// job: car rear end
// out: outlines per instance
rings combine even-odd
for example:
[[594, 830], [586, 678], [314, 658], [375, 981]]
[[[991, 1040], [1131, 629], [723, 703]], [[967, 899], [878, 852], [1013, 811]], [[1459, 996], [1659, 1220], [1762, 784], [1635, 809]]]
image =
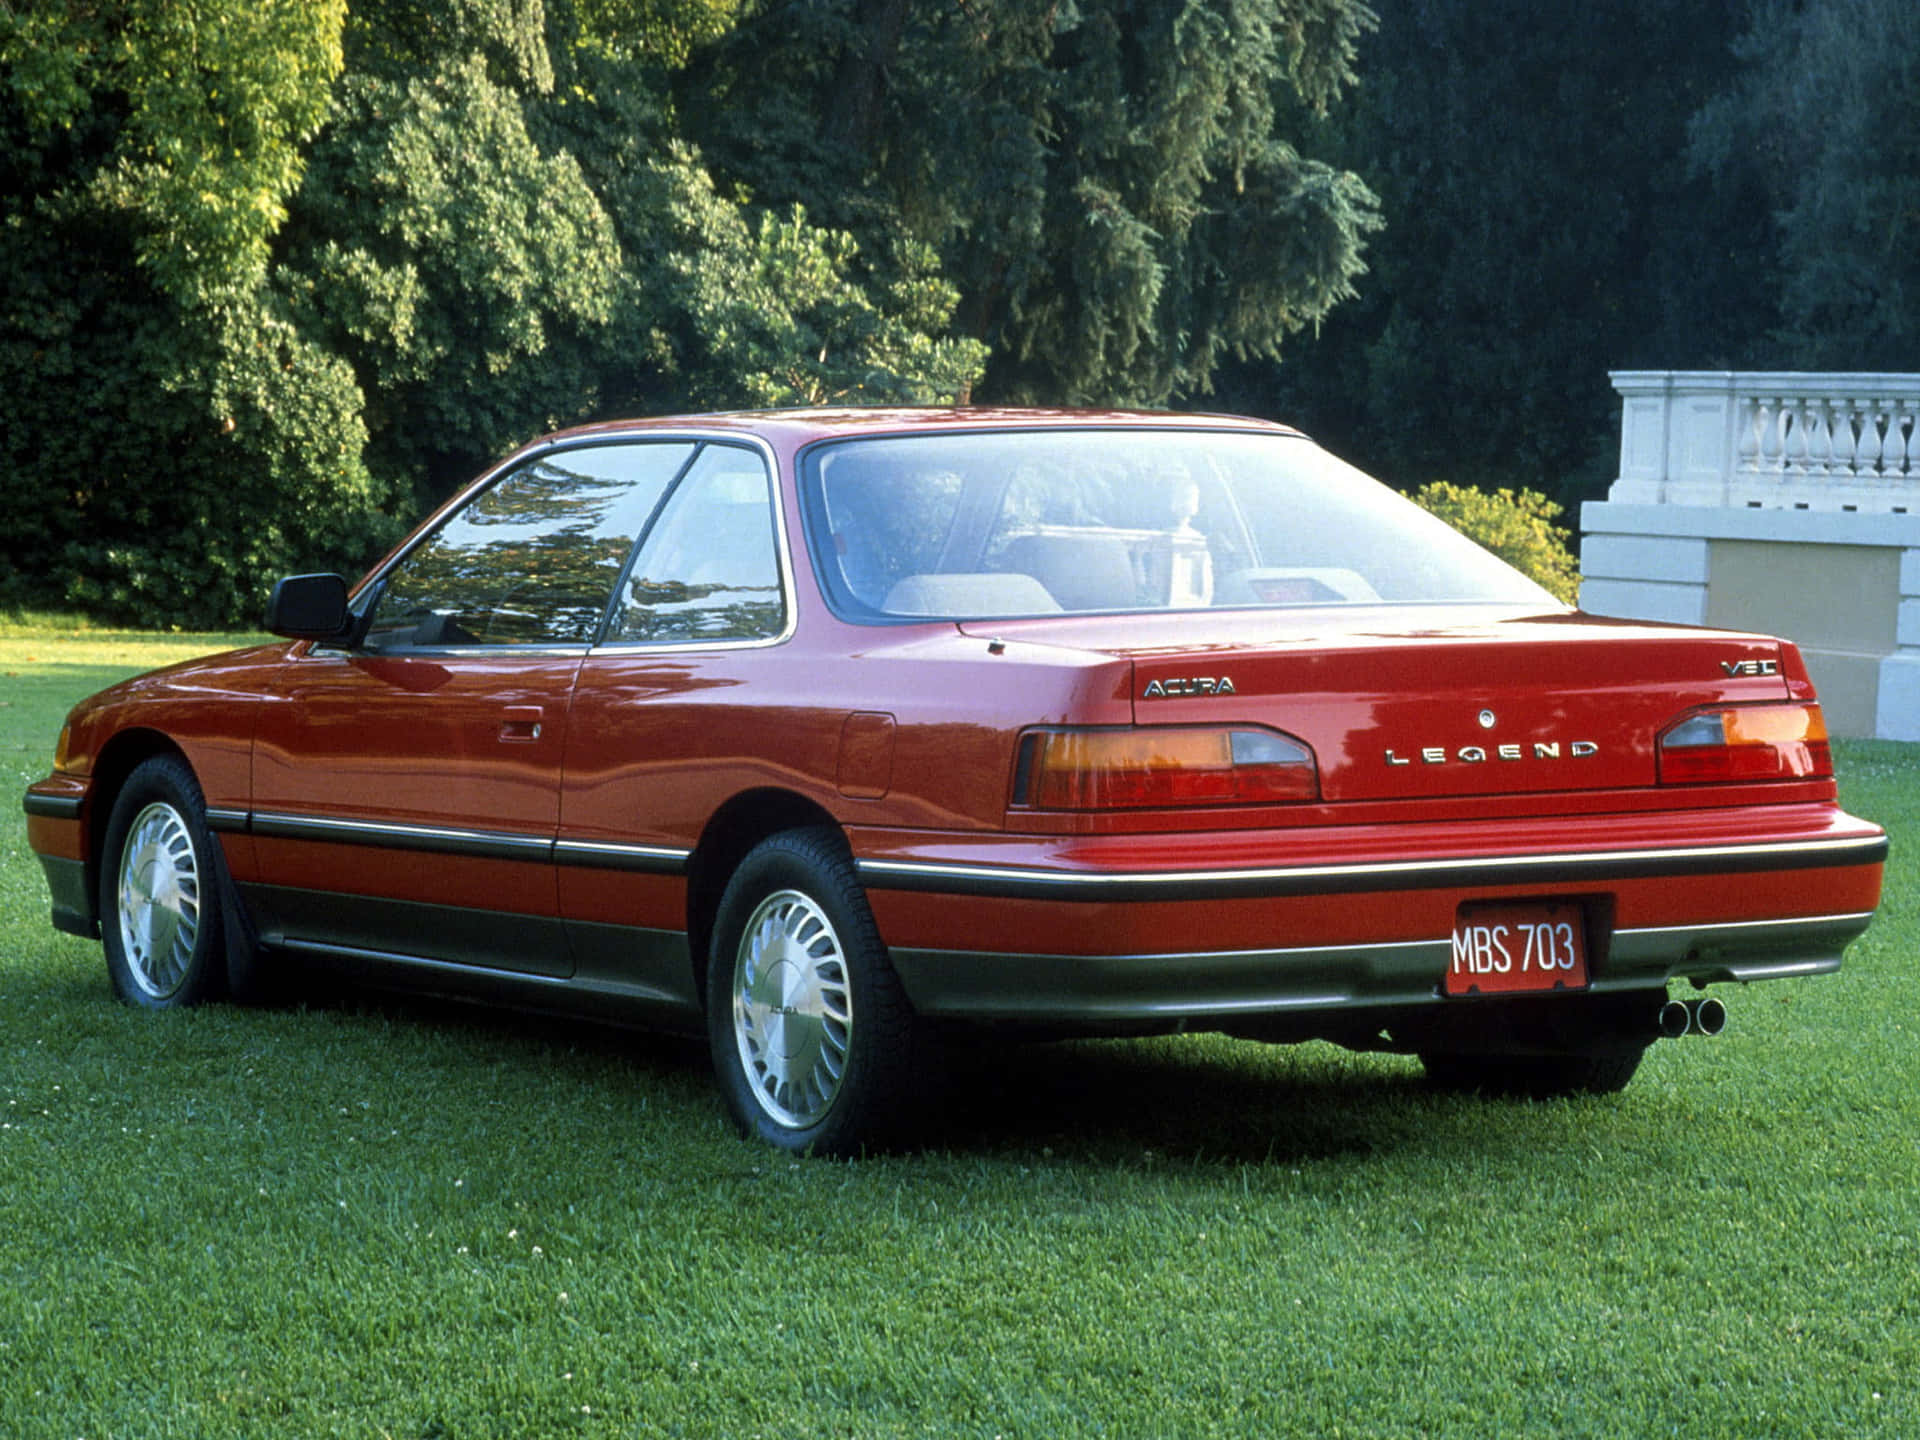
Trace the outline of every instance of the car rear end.
[[[1023, 471], [1017, 447], [1001, 437], [995, 468], [969, 472], [965, 447], [951, 444], [919, 473], [952, 513], [919, 500], [912, 574], [885, 573], [836, 597], [843, 615], [881, 625], [950, 620], [974, 677], [988, 655], [1035, 696], [1035, 722], [1006, 737], [1005, 811], [992, 831], [857, 827], [850, 833], [861, 877], [906, 988], [922, 1014], [1074, 1031], [1197, 1027], [1421, 1053], [1440, 1071], [1458, 1057], [1602, 1057], [1609, 1063], [1526, 1071], [1604, 1081], [1662, 1031], [1717, 1027], [1718, 1009], [1670, 1005], [1673, 990], [1833, 971], [1878, 904], [1885, 834], [1839, 809], [1824, 721], [1796, 649], [1770, 637], [1594, 619], [1568, 610], [1476, 551], [1299, 440], [1117, 434], [1085, 460], [1066, 439]], [[1034, 683], [1048, 655], [1075, 656], [1077, 704], [1061, 712]], [[1262, 445], [1298, 471], [1268, 503]]]

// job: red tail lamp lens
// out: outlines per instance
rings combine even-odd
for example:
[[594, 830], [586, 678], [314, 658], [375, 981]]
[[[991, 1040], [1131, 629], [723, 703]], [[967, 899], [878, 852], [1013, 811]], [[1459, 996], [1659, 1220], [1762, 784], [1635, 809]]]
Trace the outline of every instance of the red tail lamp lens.
[[1277, 732], [1253, 729], [1166, 729], [1051, 731], [1029, 733], [1023, 741], [1014, 803], [1037, 809], [1088, 810], [1234, 804], [1288, 803], [1318, 799], [1317, 769], [1309, 747]]
[[1659, 739], [1659, 776], [1662, 783], [1679, 784], [1821, 778], [1833, 775], [1828, 734], [1818, 704], [1791, 705], [1729, 706], [1694, 713], [1667, 729]]

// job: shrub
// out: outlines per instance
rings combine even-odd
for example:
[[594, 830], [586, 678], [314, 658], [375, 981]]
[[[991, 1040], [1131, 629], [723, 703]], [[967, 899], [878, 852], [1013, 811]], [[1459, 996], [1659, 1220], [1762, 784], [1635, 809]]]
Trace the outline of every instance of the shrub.
[[1569, 548], [1570, 531], [1552, 523], [1564, 508], [1537, 491], [1502, 488], [1492, 493], [1439, 480], [1425, 486], [1412, 496], [1415, 502], [1531, 578], [1566, 604], [1576, 604], [1580, 578], [1577, 560]]

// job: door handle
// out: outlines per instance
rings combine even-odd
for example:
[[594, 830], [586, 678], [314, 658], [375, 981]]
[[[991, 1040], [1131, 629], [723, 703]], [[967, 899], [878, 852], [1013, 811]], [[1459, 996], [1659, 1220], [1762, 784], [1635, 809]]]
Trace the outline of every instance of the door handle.
[[542, 727], [542, 708], [535, 706], [509, 707], [503, 713], [498, 738], [503, 742], [526, 743], [536, 741], [540, 738]]

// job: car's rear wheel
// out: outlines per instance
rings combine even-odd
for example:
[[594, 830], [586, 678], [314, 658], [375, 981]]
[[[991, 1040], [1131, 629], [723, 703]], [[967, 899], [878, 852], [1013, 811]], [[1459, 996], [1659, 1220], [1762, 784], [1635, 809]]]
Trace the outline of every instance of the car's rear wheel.
[[915, 1043], [915, 1018], [887, 954], [839, 833], [824, 827], [781, 832], [756, 846], [739, 865], [723, 893], [715, 920], [707, 983], [709, 1041], [718, 1084], [740, 1131], [795, 1153], [849, 1154], [891, 1138], [908, 1101]]
[[1429, 1079], [1440, 1088], [1500, 1095], [1542, 1098], [1578, 1094], [1608, 1094], [1620, 1092], [1634, 1077], [1646, 1047], [1627, 1046], [1599, 1051], [1534, 1055], [1454, 1053], [1423, 1053], [1420, 1057]]
[[224, 987], [226, 961], [221, 883], [222, 873], [205, 820], [202, 794], [189, 768], [176, 757], [160, 756], [145, 761], [132, 772], [112, 807], [101, 858], [100, 905], [104, 946], [110, 978], [116, 993], [131, 1004], [156, 1009], [192, 1005], [219, 995]]

